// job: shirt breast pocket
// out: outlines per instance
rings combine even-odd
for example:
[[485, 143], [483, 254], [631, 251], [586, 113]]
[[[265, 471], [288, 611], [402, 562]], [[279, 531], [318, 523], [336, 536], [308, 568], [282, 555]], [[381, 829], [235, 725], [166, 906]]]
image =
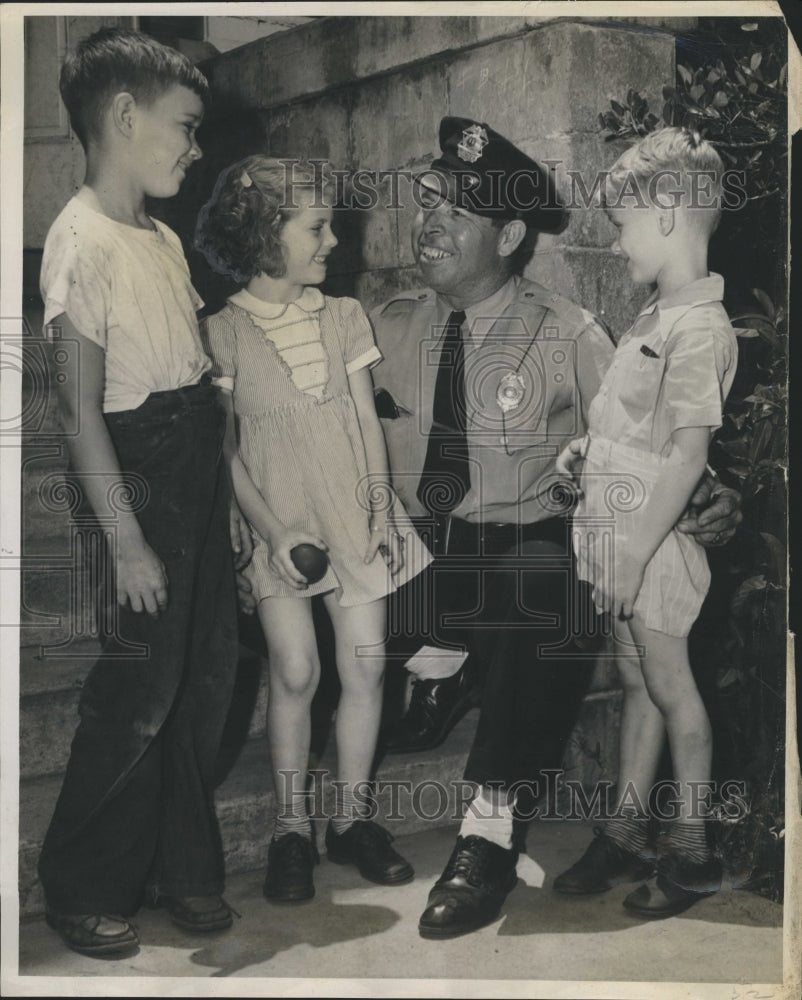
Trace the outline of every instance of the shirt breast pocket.
[[635, 363], [621, 371], [616, 388], [619, 401], [631, 418], [638, 422], [655, 411], [665, 372], [666, 363], [664, 358], [651, 356], [639, 353]]

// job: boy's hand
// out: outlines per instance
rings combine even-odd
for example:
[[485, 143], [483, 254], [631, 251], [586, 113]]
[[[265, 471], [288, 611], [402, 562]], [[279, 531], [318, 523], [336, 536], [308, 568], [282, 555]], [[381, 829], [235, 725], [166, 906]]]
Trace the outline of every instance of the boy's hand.
[[603, 612], [611, 614], [615, 617], [625, 620], [631, 619], [633, 615], [633, 607], [642, 586], [645, 569], [645, 564], [626, 554], [623, 558], [616, 560], [614, 577], [611, 590], [598, 586], [594, 589], [594, 601], [598, 608]]
[[271, 535], [268, 539], [271, 552], [269, 563], [270, 569], [296, 590], [306, 589], [308, 585], [306, 578], [299, 572], [291, 558], [290, 551], [298, 544], [310, 544], [328, 552], [328, 546], [321, 538], [299, 531], [285, 529], [281, 534]]
[[241, 512], [236, 500], [232, 498], [230, 508], [230, 534], [232, 550], [234, 554], [234, 567], [238, 571], [245, 567], [251, 559], [253, 551], [253, 545], [250, 527]]
[[558, 473], [574, 480], [576, 479], [575, 467], [583, 458], [583, 451], [586, 438], [581, 438], [572, 440], [561, 453], [557, 459], [555, 467]]
[[677, 524], [677, 531], [693, 535], [700, 544], [706, 547], [714, 547], [723, 545], [730, 541], [743, 519], [741, 509], [741, 496], [738, 491], [721, 485], [711, 477], [704, 477], [690, 500], [688, 509]]
[[128, 604], [133, 612], [140, 614], [143, 610], [156, 619], [168, 606], [168, 582], [165, 567], [161, 560], [145, 541], [130, 543], [118, 540], [118, 553], [116, 565], [117, 599], [121, 606]]

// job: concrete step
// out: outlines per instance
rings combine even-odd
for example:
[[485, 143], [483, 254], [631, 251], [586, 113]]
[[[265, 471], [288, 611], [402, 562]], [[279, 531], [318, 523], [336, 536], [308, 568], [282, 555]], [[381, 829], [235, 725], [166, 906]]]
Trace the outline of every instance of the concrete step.
[[[99, 643], [92, 639], [82, 639], [69, 644], [61, 650], [48, 646], [23, 647], [20, 653], [20, 776], [26, 779], [62, 773], [66, 766], [73, 734], [78, 722], [77, 708], [83, 681], [99, 654]], [[255, 653], [243, 648], [240, 657], [235, 693], [227, 725], [227, 733], [230, 740], [236, 742], [261, 736], [265, 733], [268, 689], [266, 664]]]
[[[479, 713], [473, 709], [455, 728], [438, 752], [387, 756], [378, 767], [377, 819], [396, 836], [455, 822], [460, 813], [459, 784]], [[221, 754], [221, 766], [227, 771], [215, 794], [226, 858], [226, 869], [229, 874], [264, 868], [276, 813], [276, 806], [270, 774], [269, 750], [266, 738], [248, 740], [239, 751], [228, 745]], [[40, 848], [62, 783], [60, 774], [23, 780], [20, 786], [19, 891], [21, 916], [28, 917], [43, 913], [44, 901], [36, 870]], [[317, 842], [321, 853], [325, 853], [324, 835], [326, 819], [333, 811], [334, 791], [330, 782], [335, 775], [333, 738], [320, 759], [311, 765], [317, 776], [315, 790]]]

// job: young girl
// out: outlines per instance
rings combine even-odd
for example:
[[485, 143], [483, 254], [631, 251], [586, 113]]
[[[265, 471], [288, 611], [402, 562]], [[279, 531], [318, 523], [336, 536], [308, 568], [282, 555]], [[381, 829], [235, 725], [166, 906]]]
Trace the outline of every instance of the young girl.
[[580, 861], [554, 881], [557, 891], [580, 893], [604, 891], [619, 882], [643, 880], [654, 868], [644, 856], [647, 843], [647, 809], [666, 731], [679, 793], [667, 852], [657, 861], [657, 877], [626, 897], [625, 907], [641, 916], [668, 916], [718, 889], [721, 866], [713, 859], [706, 832], [705, 797], [710, 795], [712, 744], [709, 721], [688, 663], [687, 636], [708, 590], [710, 575], [703, 550], [691, 536], [672, 530], [704, 472], [711, 433], [721, 424], [722, 408], [736, 371], [737, 341], [721, 302], [724, 282], [707, 270], [707, 247], [718, 220], [722, 165], [716, 151], [696, 134], [677, 127], [654, 133], [626, 152], [611, 169], [605, 209], [619, 232], [612, 248], [626, 258], [632, 279], [658, 288], [620, 344], [589, 412], [587, 437], [571, 442], [558, 459], [557, 470], [568, 475], [582, 457], [581, 499], [574, 517], [574, 539], [580, 577], [593, 583], [596, 609], [615, 615], [617, 660], [625, 695], [621, 727], [618, 813]]
[[[413, 868], [389, 846], [390, 834], [366, 817], [364, 789], [371, 772], [381, 714], [386, 595], [423, 568], [430, 558], [389, 486], [385, 444], [375, 409], [369, 367], [380, 359], [367, 318], [355, 299], [326, 297], [315, 287], [326, 278], [327, 259], [335, 245], [329, 187], [322, 174], [298, 163], [256, 155], [223, 172], [198, 224], [198, 244], [214, 268], [246, 283], [207, 324], [208, 343], [219, 385], [225, 390], [229, 417], [226, 449], [234, 490], [254, 535], [254, 553], [247, 575], [255, 594], [269, 652], [270, 687], [268, 729], [279, 814], [269, 851], [264, 893], [271, 900], [300, 900], [314, 896], [312, 869], [317, 858], [306, 808], [305, 784], [310, 743], [310, 708], [320, 672], [310, 597], [321, 595], [334, 626], [337, 666], [343, 688], [335, 722], [341, 800], [325, 834], [329, 858], [339, 863], [354, 862], [363, 876], [380, 884], [399, 884], [413, 878]], [[293, 563], [292, 548], [306, 542], [328, 553], [328, 567], [319, 582], [309, 582]]]

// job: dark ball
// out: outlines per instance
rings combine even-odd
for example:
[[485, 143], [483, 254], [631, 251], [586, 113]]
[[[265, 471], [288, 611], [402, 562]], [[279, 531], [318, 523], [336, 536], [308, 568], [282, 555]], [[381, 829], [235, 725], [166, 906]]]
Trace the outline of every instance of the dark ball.
[[329, 561], [326, 552], [314, 545], [306, 543], [302, 543], [290, 549], [290, 556], [296, 568], [306, 579], [309, 584], [313, 584], [322, 579], [328, 569]]

